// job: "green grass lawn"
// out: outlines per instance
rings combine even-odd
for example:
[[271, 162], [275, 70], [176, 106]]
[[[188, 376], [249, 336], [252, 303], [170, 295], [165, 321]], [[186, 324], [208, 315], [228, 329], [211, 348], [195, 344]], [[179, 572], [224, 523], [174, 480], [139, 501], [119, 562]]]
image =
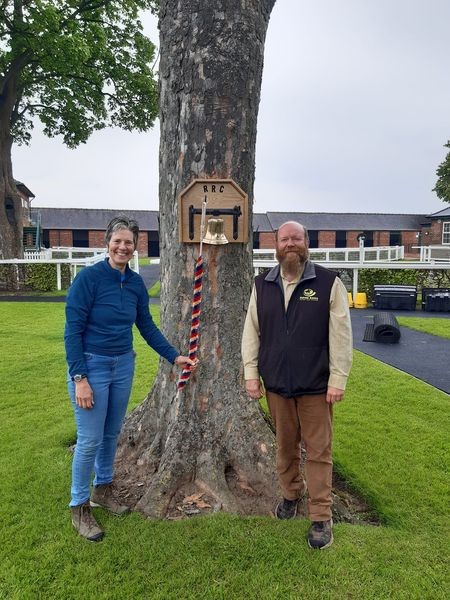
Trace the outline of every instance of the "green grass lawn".
[[158, 281], [154, 283], [152, 287], [148, 290], [149, 296], [153, 298], [160, 297], [160, 282]]
[[[383, 524], [379, 527], [336, 524], [334, 546], [323, 552], [311, 551], [304, 542], [309, 522], [302, 519], [282, 523], [269, 517], [243, 518], [222, 514], [176, 522], [146, 520], [136, 513], [119, 519], [98, 508], [96, 514], [108, 533], [100, 544], [90, 544], [75, 534], [68, 511], [71, 459], [66, 447], [75, 437], [75, 426], [66, 390], [63, 339], [64, 303], [0, 303], [0, 327], [2, 340], [0, 426], [0, 598], [21, 600], [26, 599], [239, 599], [445, 599], [448, 595], [448, 469], [449, 396], [357, 351], [346, 398], [335, 410], [335, 460], [338, 471], [371, 502]], [[157, 370], [157, 358], [136, 335], [137, 369], [131, 404], [135, 407], [146, 395]]]
[[404, 317], [402, 316], [397, 318], [398, 323], [403, 326], [422, 332], [436, 335], [450, 340], [450, 319], [446, 318], [430, 317]]

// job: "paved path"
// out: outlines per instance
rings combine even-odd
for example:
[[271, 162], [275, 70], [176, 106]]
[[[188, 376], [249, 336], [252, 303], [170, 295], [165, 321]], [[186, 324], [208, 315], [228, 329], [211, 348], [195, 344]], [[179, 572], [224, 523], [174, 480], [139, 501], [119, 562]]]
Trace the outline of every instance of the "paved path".
[[147, 289], [150, 289], [160, 278], [160, 264], [151, 264], [149, 265], [144, 265], [139, 267], [140, 274], [143, 278], [146, 285]]
[[[445, 392], [450, 395], [450, 340], [412, 330], [406, 327], [400, 327], [401, 337], [398, 344], [387, 344], [363, 341], [366, 324], [373, 324], [373, 315], [384, 311], [369, 309], [365, 310], [357, 309], [351, 309], [354, 347], [364, 353], [414, 376]], [[429, 317], [450, 318], [450, 313], [439, 313], [420, 311], [388, 311], [396, 316], [425, 318]]]

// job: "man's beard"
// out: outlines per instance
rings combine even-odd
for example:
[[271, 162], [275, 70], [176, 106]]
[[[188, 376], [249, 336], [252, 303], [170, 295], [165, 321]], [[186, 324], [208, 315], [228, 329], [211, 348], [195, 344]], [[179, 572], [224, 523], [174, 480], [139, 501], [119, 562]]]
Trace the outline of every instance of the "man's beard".
[[284, 273], [294, 275], [298, 275], [303, 268], [305, 262], [307, 261], [309, 254], [307, 249], [295, 249], [297, 250], [285, 251], [276, 251], [276, 257]]

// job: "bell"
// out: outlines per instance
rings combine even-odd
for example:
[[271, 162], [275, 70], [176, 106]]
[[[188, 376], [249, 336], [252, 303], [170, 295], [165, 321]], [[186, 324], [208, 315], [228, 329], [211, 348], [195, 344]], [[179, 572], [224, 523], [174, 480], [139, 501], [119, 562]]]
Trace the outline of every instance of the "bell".
[[203, 239], [203, 243], [215, 245], [220, 245], [229, 243], [224, 233], [224, 223], [222, 219], [209, 219], [208, 221], [206, 234]]

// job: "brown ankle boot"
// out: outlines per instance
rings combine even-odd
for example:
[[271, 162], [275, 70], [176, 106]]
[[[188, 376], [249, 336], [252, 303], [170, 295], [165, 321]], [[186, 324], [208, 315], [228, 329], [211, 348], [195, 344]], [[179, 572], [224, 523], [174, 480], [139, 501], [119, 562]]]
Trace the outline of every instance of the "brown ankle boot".
[[82, 504], [71, 508], [72, 519], [72, 523], [80, 535], [90, 541], [99, 541], [104, 537], [104, 533], [99, 526], [92, 513], [89, 501]]
[[333, 542], [333, 530], [332, 532], [333, 523], [331, 519], [326, 521], [312, 521], [308, 534], [308, 544], [311, 548], [320, 550], [328, 548]]
[[126, 506], [122, 505], [117, 497], [112, 483], [107, 484], [103, 484], [95, 486], [91, 497], [91, 506], [99, 506], [104, 508], [116, 515], [122, 515], [128, 513], [130, 509]]

